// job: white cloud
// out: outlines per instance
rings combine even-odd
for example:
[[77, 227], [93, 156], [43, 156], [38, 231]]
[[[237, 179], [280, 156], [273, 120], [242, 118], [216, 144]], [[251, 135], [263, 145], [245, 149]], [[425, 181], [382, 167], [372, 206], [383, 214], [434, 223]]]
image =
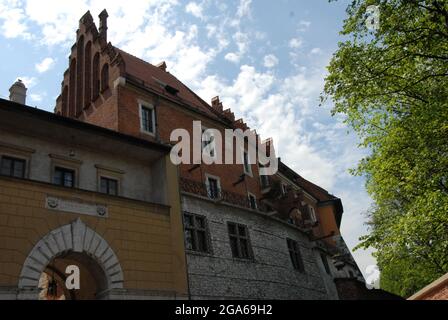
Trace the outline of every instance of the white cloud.
[[248, 33], [244, 33], [239, 31], [233, 35], [233, 39], [235, 40], [237, 46], [240, 53], [243, 54], [248, 51], [250, 41], [250, 37]]
[[268, 68], [272, 68], [276, 66], [279, 62], [278, 58], [274, 55], [273, 54], [269, 54], [264, 57], [264, 66]]
[[31, 100], [31, 101], [36, 102], [42, 102], [43, 98], [44, 98], [45, 94], [40, 94], [34, 93], [29, 95]]
[[37, 78], [33, 77], [25, 76], [20, 76], [15, 79], [16, 82], [18, 79], [22, 80], [22, 81], [28, 89], [34, 87], [37, 83]]
[[311, 55], [318, 55], [322, 53], [322, 49], [318, 48], [313, 48], [310, 52]]
[[229, 53], [227, 53], [224, 58], [225, 58], [225, 60], [235, 63], [238, 63], [240, 60], [240, 56], [238, 54], [231, 52]]
[[177, 0], [133, 0], [131, 5], [119, 0], [61, 0], [57, 1], [49, 0], [0, 0], [0, 26], [3, 33], [9, 37], [30, 37], [25, 31], [31, 30], [31, 23], [37, 40], [42, 44], [50, 46], [63, 44], [68, 46], [75, 38], [75, 31], [78, 26], [80, 17], [89, 9], [94, 17], [105, 8], [108, 9], [110, 25], [109, 29], [111, 37], [118, 43], [124, 41], [129, 35], [145, 26], [147, 21], [161, 18], [160, 13], [169, 11], [168, 9], [179, 5]]
[[30, 33], [27, 32], [27, 27], [25, 21], [24, 21], [26, 17], [23, 8], [20, 8], [20, 4], [18, 1], [10, 0], [0, 1], [0, 21], [4, 21], [1, 27], [1, 33], [7, 38], [12, 38], [21, 37], [26, 39], [30, 39], [31, 37]]
[[252, 0], [240, 0], [240, 2], [237, 11], [237, 16], [240, 18], [242, 18], [246, 16], [250, 16], [251, 12], [251, 6]]
[[302, 46], [303, 42], [301, 39], [297, 38], [294, 38], [289, 41], [289, 47], [295, 49], [300, 48]]
[[207, 102], [211, 96], [219, 95], [227, 108], [232, 108], [238, 117], [242, 117], [265, 138], [272, 137], [278, 153], [286, 163], [288, 163], [301, 174], [326, 188], [333, 188], [336, 181], [335, 167], [332, 160], [325, 157], [313, 146], [311, 139], [312, 132], [307, 132], [303, 122], [311, 107], [311, 96], [319, 94], [322, 83], [318, 75], [311, 75], [297, 74], [282, 80], [267, 72], [258, 72], [253, 66], [243, 65], [236, 79], [230, 84], [216, 76], [209, 76], [202, 82], [198, 92]]
[[302, 20], [300, 22], [299, 20], [298, 29], [296, 29], [300, 32], [304, 32], [305, 31], [310, 27], [311, 23], [310, 21]]
[[49, 70], [54, 66], [55, 62], [54, 58], [48, 57], [44, 59], [41, 62], [36, 64], [35, 66], [36, 70], [40, 73], [43, 73]]
[[186, 5], [185, 9], [187, 13], [189, 13], [198, 18], [203, 18], [203, 10], [202, 6], [195, 2], [190, 2]]

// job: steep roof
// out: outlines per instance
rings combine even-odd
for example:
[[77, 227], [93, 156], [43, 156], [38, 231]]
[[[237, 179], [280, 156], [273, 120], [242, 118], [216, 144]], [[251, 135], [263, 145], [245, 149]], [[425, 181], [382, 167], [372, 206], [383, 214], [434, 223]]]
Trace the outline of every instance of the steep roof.
[[327, 204], [332, 203], [335, 207], [335, 216], [338, 227], [340, 227], [343, 212], [343, 208], [341, 200], [324, 189], [304, 178], [297, 173], [286, 165], [283, 162], [279, 161], [279, 172], [285, 175], [290, 179], [295, 182], [301, 187], [315, 198], [317, 199], [320, 204]]
[[[124, 63], [125, 75], [135, 81], [148, 87], [162, 95], [186, 104], [207, 116], [218, 121], [224, 120], [215, 109], [202, 99], [178, 79], [163, 68], [153, 65], [118, 48], [114, 48], [122, 58]], [[304, 178], [280, 161], [279, 166], [280, 171], [289, 177], [315, 198], [322, 204], [327, 203], [333, 203], [336, 208], [336, 218], [338, 226], [340, 226], [343, 210], [342, 203], [340, 199], [330, 194], [329, 192]], [[169, 93], [162, 84], [167, 85], [177, 90], [176, 94]]]
[[[222, 120], [212, 108], [211, 106], [202, 99], [178, 79], [168, 72], [159, 67], [153, 65], [122, 50], [115, 47], [114, 48], [121, 56], [125, 65], [125, 71], [126, 75], [158, 92], [162, 95], [168, 96], [173, 99], [183, 102], [212, 118], [216, 120]], [[178, 91], [174, 94], [170, 93], [164, 88], [162, 84], [165, 84]]]

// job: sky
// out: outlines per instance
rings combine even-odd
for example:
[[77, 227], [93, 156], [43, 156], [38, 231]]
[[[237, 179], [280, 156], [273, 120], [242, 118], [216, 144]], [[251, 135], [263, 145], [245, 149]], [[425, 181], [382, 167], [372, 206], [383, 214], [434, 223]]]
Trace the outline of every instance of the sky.
[[[0, 0], [0, 98], [8, 98], [10, 85], [19, 77], [28, 87], [27, 104], [53, 112], [56, 97], [60, 94], [63, 71], [67, 70], [70, 48], [75, 41], [79, 19], [89, 9], [98, 27], [98, 15], [105, 7], [108, 12], [108, 39], [114, 45], [153, 64], [166, 61], [169, 72], [173, 74], [207, 101], [218, 94], [225, 108], [231, 108], [237, 118], [242, 117], [251, 128], [256, 128], [263, 139], [270, 137], [274, 139], [277, 153], [285, 163], [307, 179], [321, 186], [342, 199], [344, 210], [341, 228], [342, 234], [350, 250], [359, 243], [359, 237], [367, 233], [365, 212], [373, 202], [365, 191], [363, 177], [352, 177], [348, 172], [368, 151], [358, 148], [359, 140], [343, 122], [342, 116], [331, 117], [332, 101], [319, 107], [319, 96], [322, 91], [329, 61], [343, 38], [339, 35], [349, 0], [341, 0], [330, 3], [326, 0], [195, 0], [191, 1], [169, 0], [133, 0], [129, 2], [117, 0]], [[352, 254], [366, 277], [375, 263], [370, 251], [357, 250]]]

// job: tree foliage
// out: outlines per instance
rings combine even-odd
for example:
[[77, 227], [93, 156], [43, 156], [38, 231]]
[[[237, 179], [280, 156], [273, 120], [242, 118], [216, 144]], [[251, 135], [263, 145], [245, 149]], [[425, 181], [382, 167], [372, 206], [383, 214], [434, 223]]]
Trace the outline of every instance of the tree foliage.
[[[346, 122], [357, 132], [361, 139], [361, 146], [369, 149], [370, 153], [352, 173], [365, 176], [367, 190], [375, 202], [369, 213], [370, 234], [362, 237], [360, 247], [372, 247], [377, 249], [376, 254], [381, 273], [381, 284], [384, 289], [405, 296], [410, 295], [448, 271], [448, 0], [353, 0], [347, 9], [347, 15], [342, 32], [346, 40], [341, 42], [330, 63], [322, 100], [330, 99], [334, 101], [333, 114], [343, 114]], [[379, 29], [371, 31], [366, 26], [366, 8], [370, 5], [378, 5], [380, 16]]]

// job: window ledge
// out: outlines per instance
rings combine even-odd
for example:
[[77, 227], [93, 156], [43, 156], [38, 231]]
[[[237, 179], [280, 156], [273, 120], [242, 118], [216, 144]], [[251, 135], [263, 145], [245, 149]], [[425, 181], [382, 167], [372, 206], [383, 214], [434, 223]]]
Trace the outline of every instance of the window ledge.
[[187, 249], [185, 249], [186, 253], [190, 255], [205, 257], [214, 258], [216, 257], [212, 254], [214, 253], [205, 252], [203, 252]]

